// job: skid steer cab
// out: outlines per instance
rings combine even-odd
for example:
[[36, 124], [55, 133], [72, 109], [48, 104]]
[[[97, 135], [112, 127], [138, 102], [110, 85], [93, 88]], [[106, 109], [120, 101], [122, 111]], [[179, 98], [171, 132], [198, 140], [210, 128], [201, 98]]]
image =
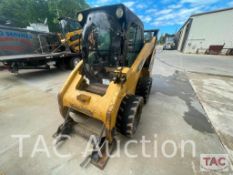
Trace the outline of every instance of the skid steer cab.
[[74, 112], [77, 116], [83, 116], [87, 118], [92, 118], [102, 123], [102, 129], [97, 139], [98, 142], [93, 145], [95, 149], [98, 145], [99, 151], [95, 151], [88, 157], [92, 163], [101, 168], [104, 167], [108, 159], [105, 146], [108, 145], [111, 151], [114, 147], [116, 130], [127, 137], [132, 137], [135, 133], [141, 117], [142, 109], [143, 105], [147, 103], [152, 83], [151, 72], [155, 53], [156, 37], [158, 30], [154, 30], [146, 31], [149, 38], [144, 42], [144, 27], [142, 22], [135, 14], [122, 4], [94, 8], [79, 12], [77, 18], [83, 29], [82, 34], [82, 51], [83, 59], [75, 68], [67, 79], [58, 95], [58, 99], [60, 112], [65, 121], [58, 129], [56, 136], [61, 140], [65, 139], [60, 135], [69, 134], [73, 131], [73, 126], [77, 124], [72, 116]]

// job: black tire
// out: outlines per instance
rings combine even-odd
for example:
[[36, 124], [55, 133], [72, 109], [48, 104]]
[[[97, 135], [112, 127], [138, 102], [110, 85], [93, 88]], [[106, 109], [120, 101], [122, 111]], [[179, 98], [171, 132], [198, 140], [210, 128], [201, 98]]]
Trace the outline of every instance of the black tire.
[[143, 104], [143, 98], [138, 96], [130, 95], [128, 95], [124, 97], [124, 98], [119, 109], [116, 126], [117, 130], [122, 134], [128, 137], [132, 137], [135, 133], [141, 117], [141, 115]]
[[150, 77], [141, 77], [138, 82], [136, 89], [136, 93], [134, 93], [138, 96], [139, 96], [143, 97], [144, 101], [144, 105], [145, 104], [149, 101], [148, 100], [150, 93], [152, 85], [152, 78]]
[[81, 59], [78, 57], [74, 57], [70, 59], [69, 63], [69, 67], [71, 70], [74, 69]]
[[13, 62], [10, 66], [10, 67], [9, 69], [11, 73], [18, 73], [19, 70], [18, 65], [17, 63]]
[[55, 67], [60, 70], [66, 70], [66, 66], [63, 60], [59, 60], [57, 61], [56, 62]]

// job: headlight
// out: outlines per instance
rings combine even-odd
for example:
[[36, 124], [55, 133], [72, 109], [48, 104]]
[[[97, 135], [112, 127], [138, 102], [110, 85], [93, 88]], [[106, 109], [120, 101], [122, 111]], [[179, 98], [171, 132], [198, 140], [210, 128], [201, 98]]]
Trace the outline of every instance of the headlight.
[[116, 14], [117, 18], [122, 18], [124, 13], [123, 9], [120, 7], [118, 7], [116, 11]]
[[78, 15], [78, 22], [81, 22], [83, 19], [83, 15], [84, 14], [80, 13]]

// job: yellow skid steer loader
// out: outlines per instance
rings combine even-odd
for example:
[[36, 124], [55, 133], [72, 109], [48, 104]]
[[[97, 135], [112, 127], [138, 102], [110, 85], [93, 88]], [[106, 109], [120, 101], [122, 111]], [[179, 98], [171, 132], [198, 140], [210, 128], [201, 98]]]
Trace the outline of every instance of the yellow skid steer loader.
[[[152, 30], [144, 31], [144, 27], [142, 22], [135, 14], [122, 4], [94, 8], [82, 11], [77, 14], [79, 22], [83, 28], [82, 37], [82, 50], [83, 60], [79, 62], [67, 79], [58, 95], [58, 99], [60, 112], [64, 119], [64, 123], [60, 126], [55, 134], [61, 140], [66, 138], [61, 136], [72, 133], [73, 127], [76, 123], [70, 115], [71, 111], [77, 115], [93, 118], [101, 122], [103, 127], [101, 134], [99, 135], [98, 142], [94, 147], [99, 146], [102, 156], [98, 155], [96, 150], [89, 157], [93, 164], [103, 169], [108, 159], [106, 152], [105, 145], [109, 146], [112, 151], [115, 141], [114, 136], [116, 131], [128, 137], [132, 137], [135, 133], [140, 120], [143, 105], [147, 102], [152, 84], [152, 79], [150, 76], [153, 64], [155, 54], [156, 38], [158, 30]], [[146, 39], [144, 41], [144, 33]]]
[[82, 34], [82, 30], [81, 26], [78, 21], [68, 17], [63, 17], [59, 18], [59, 23], [61, 31], [62, 37], [63, 39], [61, 40], [63, 44], [67, 45], [71, 51], [71, 52], [79, 54], [79, 56], [77, 57], [73, 57], [70, 61], [68, 65], [70, 69], [74, 69], [74, 68], [78, 63], [81, 59], [81, 52], [82, 46], [81, 42]]

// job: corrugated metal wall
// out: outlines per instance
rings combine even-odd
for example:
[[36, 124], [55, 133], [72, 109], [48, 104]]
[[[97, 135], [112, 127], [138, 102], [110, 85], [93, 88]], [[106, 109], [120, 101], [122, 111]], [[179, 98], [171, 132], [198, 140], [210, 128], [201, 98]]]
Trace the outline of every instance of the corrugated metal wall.
[[181, 44], [185, 42], [185, 47], [184, 45], [183, 52], [186, 53], [192, 53], [203, 52], [207, 49], [208, 49], [210, 45], [221, 45], [225, 44], [224, 48], [233, 48], [233, 9], [231, 10], [223, 11], [219, 12], [201, 15], [192, 17], [193, 19], [189, 34], [186, 42], [184, 41], [185, 37], [182, 36], [186, 29], [186, 26], [182, 29], [183, 31], [181, 36], [179, 45], [178, 50], [182, 51], [181, 46]]

